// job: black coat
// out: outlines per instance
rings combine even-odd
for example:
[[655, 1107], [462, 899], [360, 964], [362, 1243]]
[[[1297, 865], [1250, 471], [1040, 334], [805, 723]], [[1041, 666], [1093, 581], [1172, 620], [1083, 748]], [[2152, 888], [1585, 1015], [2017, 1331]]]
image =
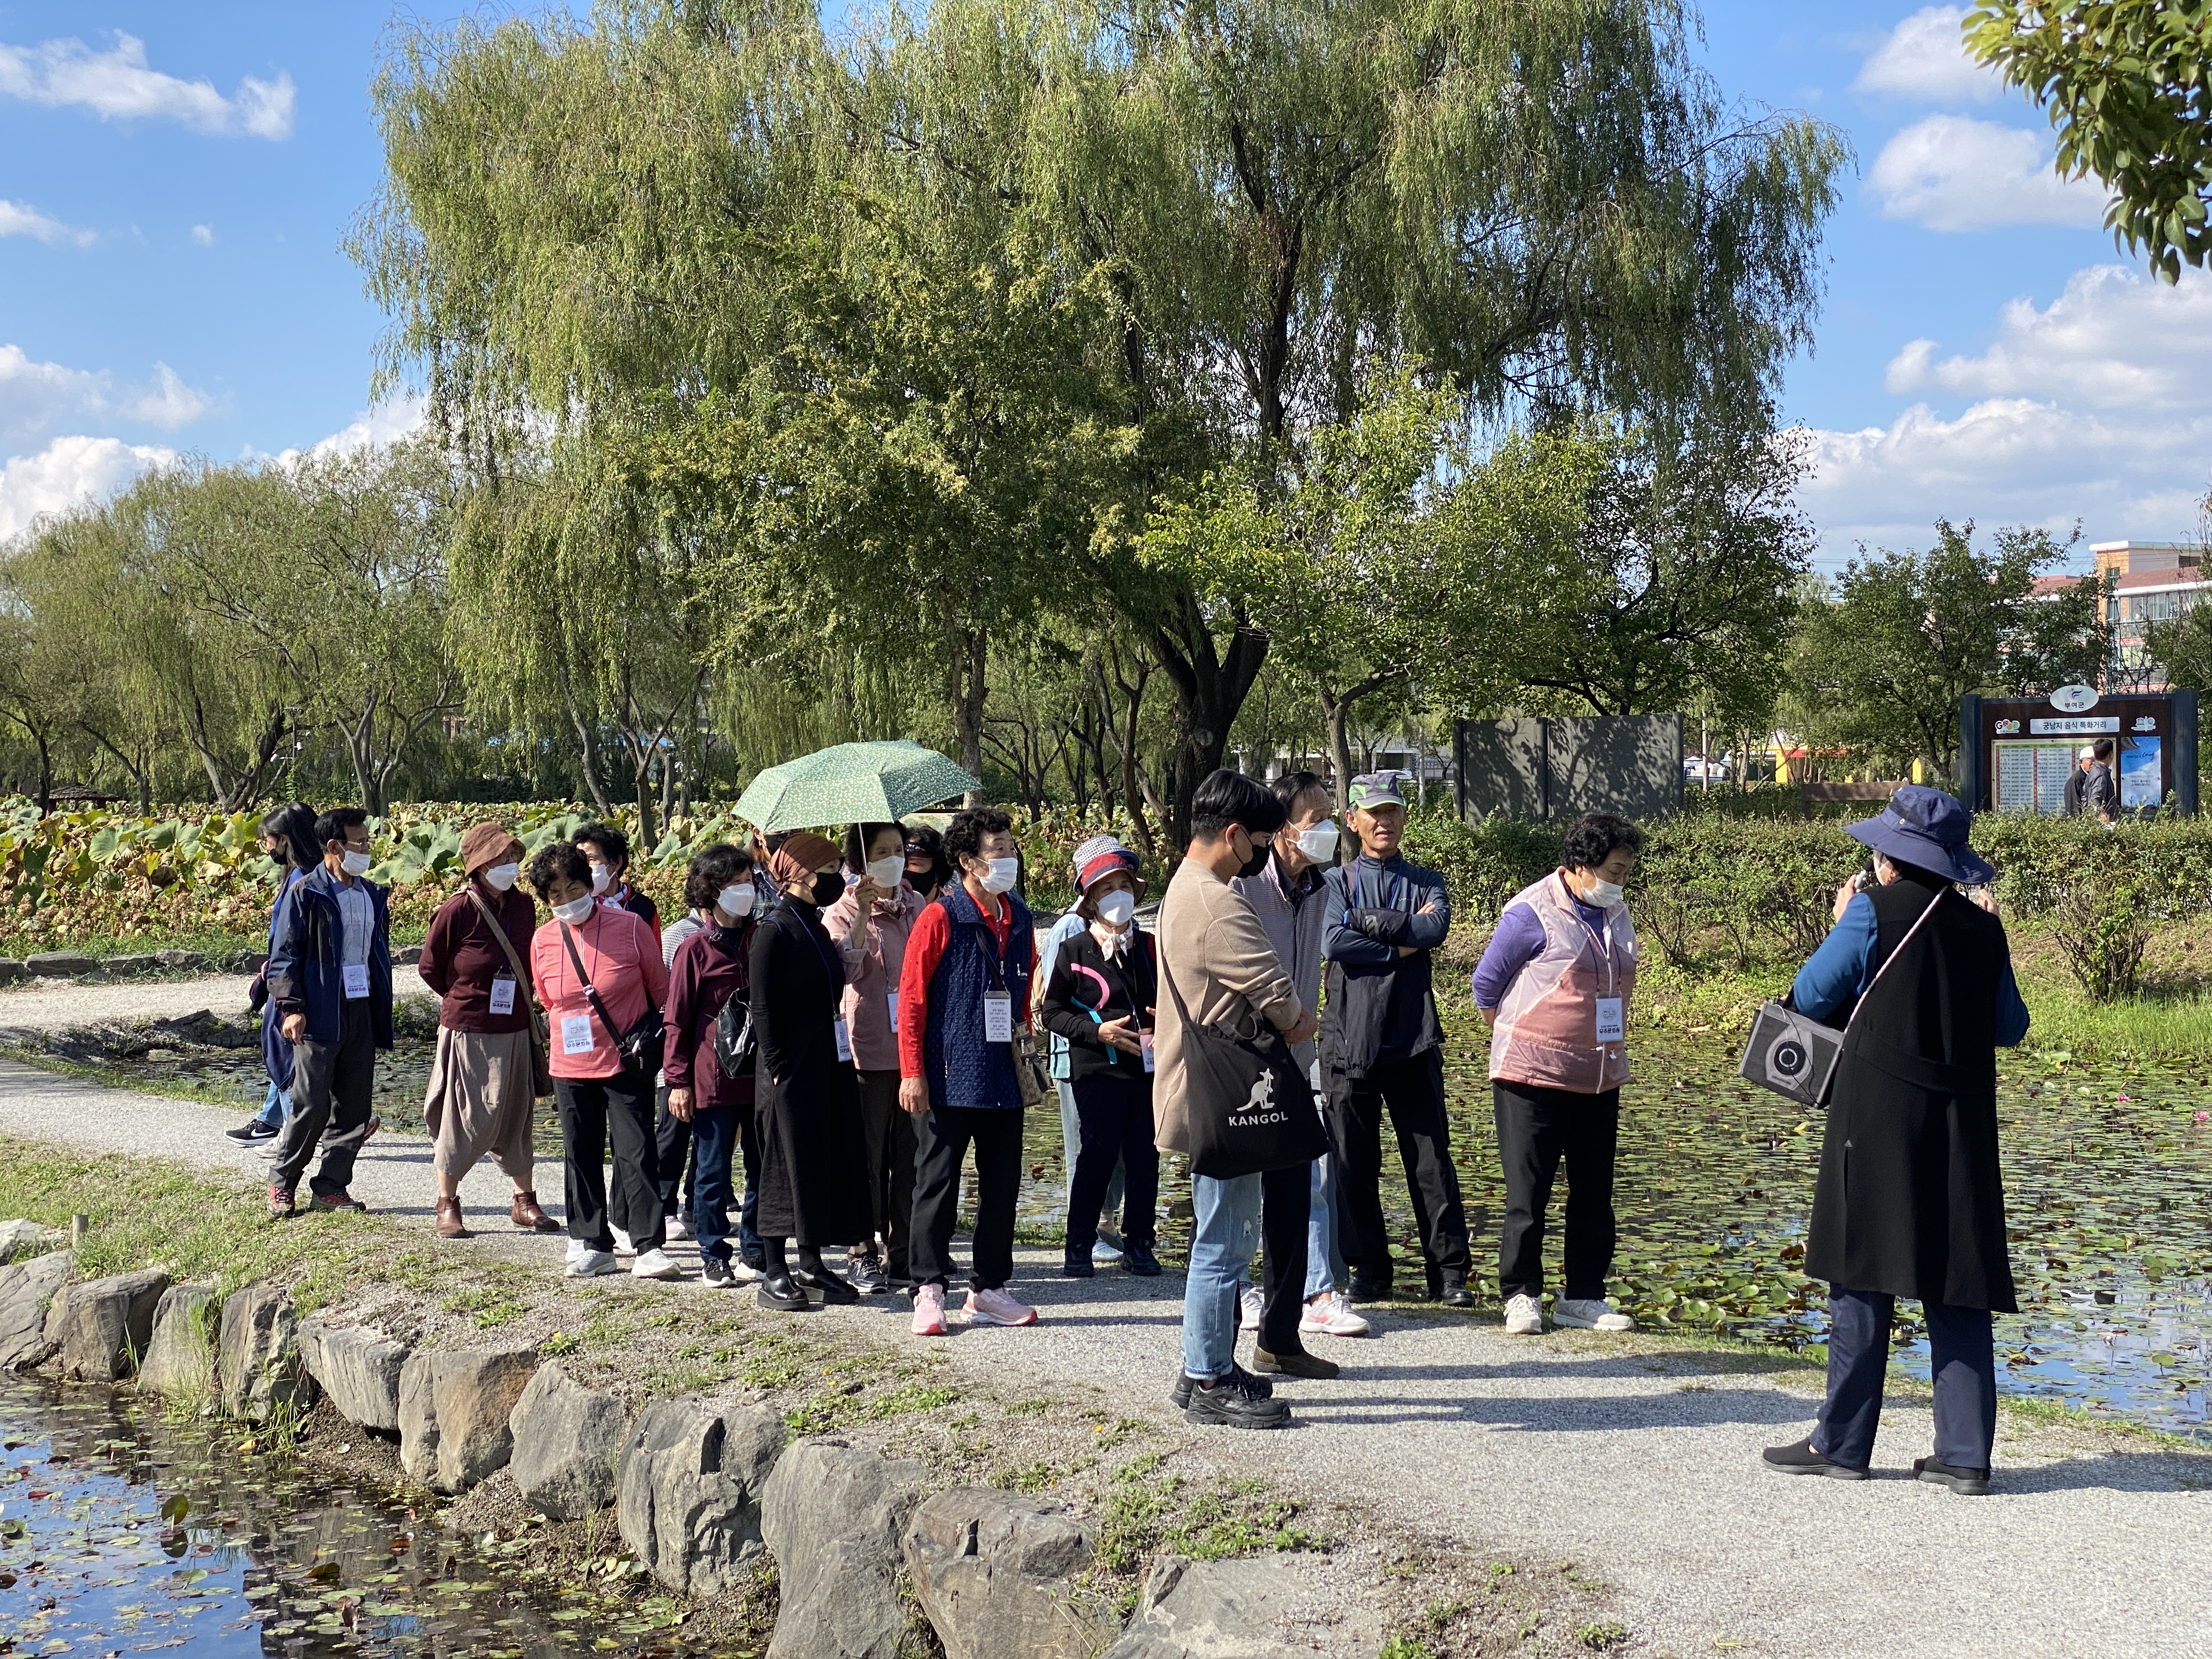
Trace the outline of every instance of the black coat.
[[856, 1243], [872, 1234], [864, 1133], [857, 1078], [851, 1063], [838, 1060], [834, 1028], [845, 982], [837, 946], [822, 928], [817, 908], [787, 899], [756, 925], [750, 960], [750, 995], [757, 1043], [756, 1100], [761, 1158], [757, 1231], [764, 1237], [789, 1238], [816, 1248]]
[[1998, 993], [2008, 951], [2000, 921], [1947, 887], [1933, 889], [1908, 877], [1870, 890], [1877, 918], [1875, 963], [1887, 962], [1930, 901], [1942, 905], [1869, 991], [1849, 1028], [1835, 1075], [1805, 1262], [1807, 1274], [1844, 1287], [1969, 1308], [2015, 1311], [1998, 1152], [1995, 1061]]

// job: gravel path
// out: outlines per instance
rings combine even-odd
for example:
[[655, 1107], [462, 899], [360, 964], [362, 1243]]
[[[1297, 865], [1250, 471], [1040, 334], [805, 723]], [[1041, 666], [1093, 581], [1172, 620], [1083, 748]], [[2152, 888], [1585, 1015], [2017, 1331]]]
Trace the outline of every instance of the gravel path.
[[[89, 1024], [176, 1018], [204, 1009], [225, 1015], [247, 1008], [251, 977], [227, 975], [176, 981], [34, 980], [0, 989], [0, 1029], [52, 1032]], [[394, 969], [394, 989], [397, 995], [428, 994], [413, 967]]]
[[[1346, 1368], [1334, 1383], [1289, 1382], [1297, 1426], [1236, 1440], [1237, 1458], [1290, 1490], [1369, 1503], [1380, 1516], [1448, 1539], [1516, 1551], [1548, 1565], [1570, 1560], [1620, 1590], [1620, 1615], [1644, 1654], [2051, 1658], [2212, 1655], [2212, 1599], [2205, 1539], [2212, 1534], [2212, 1454], [2008, 1417], [2001, 1424], [1998, 1492], [1974, 1502], [1909, 1480], [1910, 1462], [1930, 1443], [1929, 1413], [1917, 1401], [1893, 1401], [1876, 1458], [1881, 1480], [1856, 1484], [1776, 1477], [1759, 1467], [1759, 1449], [1802, 1434], [1814, 1413], [1817, 1377], [1748, 1353], [1576, 1333], [1510, 1341], [1489, 1322], [1376, 1310], [1375, 1339], [1313, 1342]], [[957, 1329], [945, 1345], [956, 1361], [995, 1379], [1027, 1372], [1042, 1388], [1096, 1384], [1133, 1415], [1158, 1415], [1176, 1367], [1180, 1279], [1062, 1280], [1051, 1270], [1057, 1254], [1025, 1250], [1018, 1286], [1044, 1313], [1034, 1329]], [[0, 1061], [0, 1133], [258, 1173], [265, 1165], [220, 1138], [234, 1113], [96, 1086]], [[374, 1209], [428, 1224], [428, 1143], [388, 1133], [368, 1144], [354, 1188]], [[140, 988], [131, 1013], [211, 1006], [223, 981]], [[903, 1302], [824, 1311], [903, 1341]], [[500, 1234], [483, 1243], [556, 1273], [563, 1243]], [[504, 1208], [505, 1182], [486, 1167], [463, 1188], [472, 1212]], [[0, 1024], [20, 1024], [13, 1008], [33, 992], [0, 1000]], [[544, 1185], [558, 1191], [557, 1164], [544, 1164]]]

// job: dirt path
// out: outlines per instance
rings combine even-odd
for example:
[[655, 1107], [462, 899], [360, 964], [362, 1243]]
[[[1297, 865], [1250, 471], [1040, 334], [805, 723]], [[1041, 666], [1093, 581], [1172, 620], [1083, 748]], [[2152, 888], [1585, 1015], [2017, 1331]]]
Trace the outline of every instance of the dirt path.
[[[2001, 1425], [1999, 1492], [1967, 1501], [1908, 1478], [1932, 1431], [1924, 1404], [1893, 1400], [1870, 1483], [1789, 1480], [1763, 1471], [1758, 1449], [1802, 1433], [1814, 1407], [1817, 1376], [1739, 1350], [1705, 1352], [1665, 1341], [1571, 1334], [1509, 1341], [1492, 1322], [1381, 1311], [1375, 1340], [1327, 1345], [1346, 1373], [1334, 1383], [1287, 1383], [1299, 1420], [1291, 1431], [1243, 1437], [1224, 1450], [1291, 1491], [1366, 1500], [1380, 1516], [1431, 1532], [1569, 1562], [1620, 1589], [1620, 1615], [1644, 1654], [2064, 1658], [2211, 1654], [2204, 1539], [2212, 1534], [2212, 1454], [2008, 1416]], [[1175, 1370], [1181, 1279], [1060, 1279], [1045, 1252], [1025, 1251], [1018, 1287], [1045, 1316], [1034, 1329], [959, 1331], [945, 1345], [957, 1363], [995, 1378], [1027, 1371], [1043, 1387], [1073, 1381], [1100, 1385], [1132, 1415], [1159, 1417]], [[258, 1173], [261, 1160], [220, 1138], [234, 1113], [108, 1089], [0, 1062], [0, 1133]], [[366, 1150], [354, 1190], [374, 1209], [428, 1225], [428, 1144], [386, 1133]], [[903, 1304], [879, 1298], [858, 1309], [824, 1311], [893, 1341], [905, 1341]], [[137, 989], [141, 1016], [159, 992], [181, 1012], [212, 1005], [214, 981]], [[497, 1253], [559, 1270], [562, 1241], [501, 1237]], [[503, 1207], [503, 1182], [484, 1169], [463, 1190], [472, 1208]]]
[[[0, 989], [0, 1034], [9, 1030], [52, 1032], [87, 1024], [176, 1018], [204, 1009], [225, 1015], [246, 1009], [250, 976], [222, 975], [181, 981], [79, 981], [36, 980]], [[428, 994], [412, 967], [394, 969], [394, 988], [397, 996]]]

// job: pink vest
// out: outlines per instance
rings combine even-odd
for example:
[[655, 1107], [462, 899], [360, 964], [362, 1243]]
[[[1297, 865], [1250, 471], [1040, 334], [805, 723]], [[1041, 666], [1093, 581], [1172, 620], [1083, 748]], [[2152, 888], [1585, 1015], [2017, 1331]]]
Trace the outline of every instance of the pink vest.
[[1510, 902], [1528, 904], [1546, 930], [1545, 948], [1508, 984], [1493, 1023], [1489, 1071], [1492, 1079], [1595, 1095], [1619, 1086], [1630, 1078], [1626, 1041], [1599, 1042], [1596, 1000], [1603, 995], [1622, 998], [1624, 1019], [1636, 980], [1636, 937], [1625, 902], [1607, 911], [1601, 941], [1577, 911], [1557, 872], [1527, 887]]

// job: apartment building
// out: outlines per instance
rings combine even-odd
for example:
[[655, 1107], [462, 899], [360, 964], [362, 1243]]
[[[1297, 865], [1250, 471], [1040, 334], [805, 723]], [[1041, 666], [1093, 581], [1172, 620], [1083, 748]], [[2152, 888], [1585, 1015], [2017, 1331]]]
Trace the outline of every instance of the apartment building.
[[[2091, 545], [2097, 580], [2112, 579], [2112, 591], [2107, 601], [2106, 623], [2112, 631], [2112, 681], [2146, 690], [2164, 690], [2164, 681], [2145, 651], [2145, 634], [2148, 624], [2183, 616], [2212, 594], [2212, 570], [2207, 569], [2207, 549], [2198, 544], [2118, 541]], [[2040, 579], [2035, 586], [2039, 592], [2055, 592], [2075, 587], [2083, 577], [2063, 576]]]

